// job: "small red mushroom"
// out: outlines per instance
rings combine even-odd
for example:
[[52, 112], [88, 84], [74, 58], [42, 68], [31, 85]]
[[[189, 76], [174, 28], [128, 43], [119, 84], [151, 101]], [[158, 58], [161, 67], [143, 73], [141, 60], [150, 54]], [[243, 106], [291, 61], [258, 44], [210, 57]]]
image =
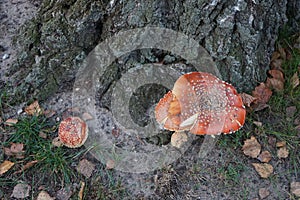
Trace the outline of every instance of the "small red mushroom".
[[82, 146], [86, 140], [88, 136], [88, 128], [86, 124], [83, 120], [78, 117], [68, 117], [60, 123], [58, 131], [58, 135], [60, 140], [63, 144], [64, 145], [70, 148], [76, 148]]
[[219, 79], [212, 74], [201, 72], [193, 72], [182, 75], [175, 83], [172, 91], [170, 91], [160, 100], [155, 109], [155, 116], [157, 121], [166, 129], [173, 131], [183, 131], [188, 130], [194, 134], [205, 134], [214, 135], [223, 133], [225, 134], [232, 133], [240, 129], [243, 125], [245, 121], [246, 111], [241, 97], [233, 86]]

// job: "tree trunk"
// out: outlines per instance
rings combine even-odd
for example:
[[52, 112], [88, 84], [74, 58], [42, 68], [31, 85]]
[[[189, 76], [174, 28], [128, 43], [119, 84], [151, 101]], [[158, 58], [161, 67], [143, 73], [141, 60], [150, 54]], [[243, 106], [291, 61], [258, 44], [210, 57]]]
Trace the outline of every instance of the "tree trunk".
[[[16, 86], [14, 93], [19, 99], [33, 97], [44, 99], [59, 89], [70, 85], [74, 79], [78, 65], [97, 44], [121, 31], [149, 26], [167, 28], [184, 34], [194, 39], [206, 49], [215, 62], [224, 80], [230, 82], [240, 91], [250, 91], [260, 82], [264, 81], [269, 63], [269, 59], [273, 50], [279, 27], [286, 22], [287, 0], [278, 1], [232, 0], [227, 1], [215, 0], [151, 0], [147, 1], [139, 0], [107, 1], [77, 0], [48, 1], [43, 3], [36, 18], [25, 25], [16, 39], [16, 45], [19, 45], [21, 50], [18, 59], [10, 73], [13, 77], [12, 85]], [[118, 65], [112, 68], [103, 81], [103, 92], [107, 89], [112, 81], [119, 78], [131, 65], [127, 63], [144, 63], [165, 61], [171, 57], [171, 63], [180, 61], [180, 56], [168, 52], [150, 49], [145, 49], [128, 54], [122, 58], [128, 66]]]

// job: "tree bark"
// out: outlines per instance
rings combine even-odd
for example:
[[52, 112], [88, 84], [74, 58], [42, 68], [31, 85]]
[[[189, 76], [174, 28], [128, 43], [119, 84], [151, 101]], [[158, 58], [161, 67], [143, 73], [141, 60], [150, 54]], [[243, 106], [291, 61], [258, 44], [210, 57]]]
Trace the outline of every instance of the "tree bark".
[[[59, 89], [68, 86], [74, 80], [77, 68], [76, 67], [97, 44], [105, 39], [110, 37], [122, 30], [151, 26], [168, 28], [182, 33], [194, 39], [207, 50], [215, 62], [224, 80], [233, 84], [240, 91], [250, 91], [260, 82], [264, 81], [268, 67], [270, 56], [273, 51], [279, 27], [287, 21], [286, 14], [287, 0], [277, 1], [267, 0], [263, 1], [249, 0], [231, 0], [227, 1], [215, 0], [181, 0], [177, 1], [167, 0], [132, 0], [114, 1], [70, 0], [54, 1], [44, 1], [37, 16], [20, 30], [20, 34], [16, 39], [16, 43], [20, 48], [20, 54], [10, 73], [13, 77], [14, 93], [18, 98], [23, 100], [32, 97], [44, 99]], [[124, 60], [132, 60], [136, 63], [159, 62], [169, 53], [147, 49], [129, 54]], [[127, 68], [123, 66], [118, 66], [108, 74], [109, 78], [102, 83], [108, 87], [110, 81], [118, 79]], [[180, 59], [173, 54], [175, 62]]]

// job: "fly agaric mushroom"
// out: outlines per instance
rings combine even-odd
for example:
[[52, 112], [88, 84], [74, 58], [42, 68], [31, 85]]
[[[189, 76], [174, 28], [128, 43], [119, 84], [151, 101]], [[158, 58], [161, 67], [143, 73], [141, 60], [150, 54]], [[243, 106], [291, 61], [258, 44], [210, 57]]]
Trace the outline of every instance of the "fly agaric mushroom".
[[245, 121], [246, 110], [243, 104], [242, 99], [233, 86], [219, 79], [212, 74], [201, 72], [192, 72], [187, 74], [182, 75], [175, 83], [172, 91], [170, 91], [160, 100], [155, 109], [155, 116], [157, 121], [166, 129], [177, 132], [182, 131], [189, 130], [191, 133], [203, 135], [203, 134], [214, 135], [223, 133], [226, 134], [235, 132], [241, 128]]
[[83, 120], [78, 117], [68, 117], [60, 123], [58, 131], [58, 135], [60, 140], [63, 144], [64, 145], [70, 148], [76, 148], [82, 146], [86, 140], [88, 136], [88, 129], [86, 124]]

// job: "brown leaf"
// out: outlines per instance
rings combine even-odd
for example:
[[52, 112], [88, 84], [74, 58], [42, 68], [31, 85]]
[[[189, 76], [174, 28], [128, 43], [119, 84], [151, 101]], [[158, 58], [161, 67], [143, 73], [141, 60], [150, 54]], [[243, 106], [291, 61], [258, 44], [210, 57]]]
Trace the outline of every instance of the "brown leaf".
[[252, 121], [254, 122], [252, 123], [258, 127], [262, 127], [263, 123], [262, 125], [262, 122], [258, 121]]
[[289, 118], [293, 118], [293, 117], [297, 111], [297, 107], [295, 106], [290, 106], [286, 108], [286, 117]]
[[267, 78], [266, 85], [268, 87], [277, 91], [282, 91], [284, 88], [284, 76], [282, 72], [282, 71], [275, 69], [273, 70], [269, 70], [268, 73], [273, 77], [271, 78]]
[[7, 160], [5, 161], [4, 162], [0, 164], [0, 176], [7, 172], [7, 171], [13, 167], [15, 163], [14, 163], [10, 161]]
[[270, 152], [268, 151], [263, 151], [258, 157], [258, 159], [259, 161], [267, 163], [271, 160], [272, 156]]
[[280, 81], [284, 82], [284, 76], [282, 72], [282, 71], [275, 69], [271, 70], [269, 70], [268, 73], [274, 78], [279, 80]]
[[277, 150], [277, 156], [279, 159], [283, 158], [287, 158], [289, 154], [289, 152], [286, 146], [282, 147]]
[[292, 182], [290, 186], [290, 189], [291, 193], [298, 197], [300, 197], [300, 182]]
[[16, 198], [21, 199], [25, 198], [29, 196], [29, 193], [31, 189], [31, 186], [27, 184], [23, 183], [20, 183], [16, 185], [13, 190], [11, 197], [12, 197]]
[[282, 59], [277, 59], [273, 60], [270, 64], [272, 70], [273, 69], [282, 70], [282, 61], [283, 63]]
[[83, 200], [83, 191], [84, 193], [85, 182], [81, 181], [80, 183], [81, 187], [80, 185], [80, 190], [78, 194], [78, 198], [79, 200]]
[[18, 121], [18, 119], [7, 119], [4, 124], [8, 126], [11, 126], [15, 125]]
[[256, 99], [256, 98], [250, 95], [245, 93], [241, 93], [240, 95], [245, 106], [246, 105], [247, 107], [251, 107], [250, 106]]
[[39, 131], [39, 137], [44, 138], [42, 139], [47, 139], [47, 134], [41, 131], [40, 133]]
[[47, 110], [43, 111], [43, 113], [44, 114], [46, 118], [50, 118], [54, 116], [56, 113], [55, 111], [51, 110]]
[[276, 147], [285, 147], [286, 145], [286, 141], [280, 141], [276, 143]]
[[36, 200], [53, 200], [56, 198], [51, 197], [46, 191], [41, 191], [38, 195]]
[[275, 60], [280, 58], [280, 53], [278, 51], [274, 51], [272, 54], [271, 58], [271, 62]]
[[259, 191], [259, 195], [260, 199], [264, 199], [270, 195], [270, 191], [268, 189], [264, 188], [260, 188]]
[[13, 154], [24, 153], [23, 148], [24, 148], [24, 144], [22, 143], [12, 143], [10, 149]]
[[24, 155], [25, 151], [23, 151], [24, 145], [21, 143], [11, 143], [11, 147], [7, 148], [9, 147], [4, 147], [4, 151], [5, 155], [10, 156], [14, 156], [19, 159], [25, 158], [24, 157]]
[[279, 44], [278, 52], [279, 50], [280, 56], [283, 60], [286, 60], [286, 52], [284, 48], [282, 48]]
[[172, 134], [171, 139], [171, 145], [175, 147], [180, 148], [186, 141], [187, 143], [187, 139], [188, 139], [186, 134], [183, 132], [176, 132]]
[[111, 170], [109, 169], [113, 169], [115, 166], [115, 161], [111, 159], [110, 159], [106, 161], [106, 169]]
[[244, 141], [244, 145], [243, 145], [242, 149], [245, 155], [250, 156], [252, 158], [257, 158], [257, 157], [259, 154], [261, 150], [261, 146], [258, 142], [256, 138], [253, 136], [251, 136], [251, 138]]
[[90, 114], [86, 112], [82, 114], [82, 119], [85, 121], [92, 120], [93, 118], [94, 117]]
[[38, 160], [34, 160], [32, 161], [31, 161], [27, 163], [19, 170], [14, 173], [16, 174], [21, 173], [26, 170], [30, 168], [38, 162]]
[[298, 87], [300, 83], [298, 73], [297, 71], [292, 77], [290, 81], [291, 81], [291, 84], [293, 89], [297, 87], [297, 85]]
[[266, 108], [270, 108], [270, 106], [269, 105], [264, 103], [262, 104], [258, 103], [260, 104], [254, 104], [252, 107], [255, 112], [266, 109]]
[[254, 91], [252, 92], [252, 96], [256, 98], [255, 103], [258, 104], [266, 104], [269, 100], [272, 95], [272, 91], [263, 83], [260, 83], [260, 85], [256, 87]]
[[73, 194], [74, 192], [74, 191], [70, 186], [66, 186], [68, 187], [63, 188], [62, 187], [59, 191], [58, 190], [56, 195], [57, 199], [62, 200], [69, 200]]
[[273, 166], [267, 163], [252, 163], [252, 165], [253, 165], [255, 169], [262, 178], [267, 178], [272, 174], [274, 169], [273, 170]]
[[94, 172], [95, 166], [95, 165], [86, 159], [84, 159], [80, 161], [77, 167], [77, 171], [82, 174], [87, 178], [89, 178], [92, 174], [93, 170]]
[[52, 145], [56, 147], [60, 147], [63, 146], [63, 142], [61, 141], [59, 137], [55, 137], [52, 141]]
[[268, 142], [271, 146], [275, 147], [276, 145], [276, 138], [271, 136], [268, 137]]
[[42, 111], [37, 100], [35, 101], [25, 108], [25, 112], [29, 115], [33, 115], [37, 116], [41, 114]]
[[275, 90], [275, 91], [279, 92], [284, 90], [284, 82], [281, 81], [277, 79], [273, 78], [267, 78], [266, 84], [267, 86], [268, 87]]

